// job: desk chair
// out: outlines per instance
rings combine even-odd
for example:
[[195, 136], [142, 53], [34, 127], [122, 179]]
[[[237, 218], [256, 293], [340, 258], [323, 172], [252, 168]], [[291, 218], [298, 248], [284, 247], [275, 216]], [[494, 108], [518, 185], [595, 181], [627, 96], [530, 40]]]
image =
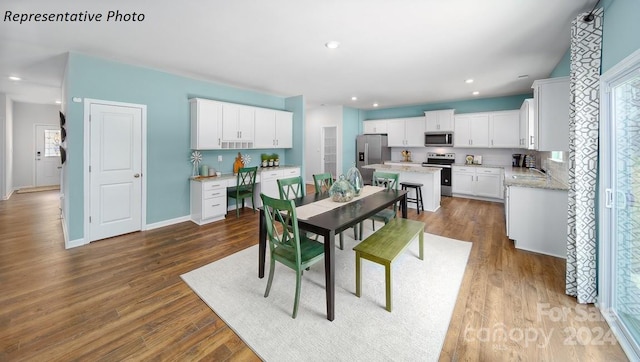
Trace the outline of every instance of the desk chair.
[[[270, 267], [267, 285], [264, 297], [268, 297], [273, 279], [276, 261], [296, 271], [296, 290], [292, 318], [296, 319], [300, 297], [301, 281], [304, 269], [308, 270], [313, 265], [324, 258], [324, 245], [299, 233], [294, 201], [290, 200], [271, 198], [261, 193], [263, 204], [270, 250]], [[277, 232], [282, 229], [282, 233]]]
[[253, 167], [240, 168], [237, 175], [237, 186], [234, 188], [229, 188], [227, 192], [227, 197], [235, 199], [236, 207], [236, 217], [239, 218], [239, 205], [241, 199], [242, 201], [242, 208], [244, 208], [246, 198], [251, 198], [253, 211], [255, 214], [255, 205], [254, 198], [256, 174], [257, 174], [257, 166]]

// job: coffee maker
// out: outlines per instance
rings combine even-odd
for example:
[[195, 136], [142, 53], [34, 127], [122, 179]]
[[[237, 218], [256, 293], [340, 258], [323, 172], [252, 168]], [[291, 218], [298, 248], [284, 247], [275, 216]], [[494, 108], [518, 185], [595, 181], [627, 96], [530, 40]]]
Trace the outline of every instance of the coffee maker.
[[512, 154], [512, 167], [522, 167], [522, 154]]

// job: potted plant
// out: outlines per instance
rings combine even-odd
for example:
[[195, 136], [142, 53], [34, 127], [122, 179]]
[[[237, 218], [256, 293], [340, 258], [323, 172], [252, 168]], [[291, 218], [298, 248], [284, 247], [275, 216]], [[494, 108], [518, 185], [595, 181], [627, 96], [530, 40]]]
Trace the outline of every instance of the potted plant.
[[261, 155], [261, 161], [262, 167], [266, 167], [268, 166], [268, 162], [270, 157], [268, 154], [264, 153], [262, 154]]
[[272, 156], [272, 158], [274, 161], [273, 165], [277, 167], [278, 165], [279, 167], [279, 155], [276, 153], [275, 152]]

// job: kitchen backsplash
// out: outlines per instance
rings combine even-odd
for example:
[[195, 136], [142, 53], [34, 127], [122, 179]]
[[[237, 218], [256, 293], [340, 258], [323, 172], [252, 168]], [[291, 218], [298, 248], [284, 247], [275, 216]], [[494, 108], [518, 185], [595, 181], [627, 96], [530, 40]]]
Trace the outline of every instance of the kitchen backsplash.
[[568, 184], [569, 158], [568, 152], [562, 152], [562, 161], [556, 160], [551, 160], [552, 152], [548, 152], [537, 152], [541, 163], [539, 167], [547, 172], [553, 178], [565, 184]]

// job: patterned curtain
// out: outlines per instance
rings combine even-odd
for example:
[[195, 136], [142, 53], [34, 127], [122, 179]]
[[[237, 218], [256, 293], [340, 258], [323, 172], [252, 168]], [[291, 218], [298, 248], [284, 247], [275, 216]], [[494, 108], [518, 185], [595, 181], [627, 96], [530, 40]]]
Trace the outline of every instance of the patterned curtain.
[[594, 18], [589, 23], [583, 20], [586, 14], [582, 14], [573, 21], [571, 31], [570, 76], [570, 103], [569, 190], [568, 230], [566, 280], [566, 294], [577, 297], [578, 303], [595, 303], [597, 295], [597, 270], [596, 257], [597, 253], [596, 230], [596, 188], [598, 157], [599, 111], [599, 88], [602, 34], [602, 19], [603, 9], [599, 8], [593, 12]]

